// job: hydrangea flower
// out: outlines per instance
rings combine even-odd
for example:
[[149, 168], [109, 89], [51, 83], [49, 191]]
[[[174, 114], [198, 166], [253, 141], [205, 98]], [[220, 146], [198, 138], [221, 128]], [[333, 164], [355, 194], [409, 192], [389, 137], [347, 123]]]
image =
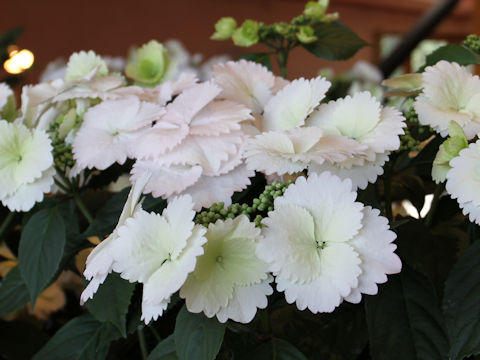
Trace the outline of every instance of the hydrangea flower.
[[470, 221], [480, 224], [480, 174], [478, 166], [480, 162], [480, 139], [474, 143], [470, 144], [468, 148], [461, 150], [458, 156], [449, 161], [451, 168], [446, 175], [446, 189], [453, 199], [457, 199], [460, 207], [463, 211], [463, 215], [469, 215]]
[[172, 294], [179, 290], [187, 278], [188, 274], [194, 270], [198, 256], [204, 253], [202, 245], [206, 242], [205, 234], [206, 229], [193, 223], [194, 214], [191, 196], [185, 195], [172, 199], [161, 215], [140, 210], [132, 217], [127, 219], [124, 226], [118, 228], [118, 237], [115, 241], [115, 246], [112, 250], [114, 260], [112, 269], [131, 282], [137, 281], [143, 283], [142, 319], [147, 323], [158, 318], [167, 307]]
[[352, 191], [350, 179], [342, 180], [336, 176], [326, 172], [319, 175], [313, 174], [307, 179], [303, 177], [298, 178], [295, 184], [289, 186], [283, 196], [275, 199], [274, 208], [262, 222], [266, 227], [263, 231], [264, 238], [260, 240], [257, 250], [257, 256], [269, 264], [269, 269], [276, 277], [277, 289], [284, 292], [288, 303], [295, 303], [300, 310], [308, 309], [314, 313], [333, 311], [345, 299], [356, 304], [361, 298], [361, 293], [377, 294], [377, 284], [387, 281], [386, 274], [398, 273], [401, 268], [401, 261], [394, 252], [396, 246], [392, 243], [396, 236], [389, 228], [387, 219], [379, 215], [379, 211], [355, 201], [357, 193]]
[[91, 49], [89, 52], [81, 51], [77, 53], [73, 53], [70, 57], [67, 65], [65, 77], [65, 81], [70, 81], [80, 79], [86, 76], [93, 71], [95, 71], [96, 76], [104, 76], [108, 74], [108, 69], [106, 64], [104, 60], [93, 51]]
[[55, 171], [53, 167], [52, 145], [48, 136], [43, 130], [31, 130], [21, 124], [17, 124], [9, 123], [4, 120], [0, 120], [0, 199], [4, 205], [8, 207], [11, 211], [27, 211], [31, 209], [35, 203], [43, 200], [44, 193], [49, 192], [54, 180]]
[[390, 107], [382, 107], [376, 98], [367, 92], [361, 92], [344, 98], [321, 105], [311, 116], [307, 121], [307, 125], [321, 127], [326, 134], [345, 136], [367, 147], [364, 154], [338, 162], [333, 163], [313, 164], [308, 170], [315, 172], [329, 171], [343, 178], [350, 178], [355, 186], [364, 190], [369, 182], [374, 182], [378, 175], [383, 174], [383, 165], [388, 159], [389, 152], [399, 149], [400, 143], [399, 135], [404, 133], [403, 129], [405, 125], [404, 118], [399, 111]]
[[266, 296], [274, 292], [269, 285], [271, 278], [267, 275], [268, 267], [266, 263], [258, 258], [255, 253], [261, 234], [260, 230], [243, 214], [233, 219], [221, 220], [209, 225], [208, 230], [205, 236], [208, 240], [204, 247], [205, 253], [198, 258], [196, 267], [180, 290], [180, 296], [186, 300], [187, 309], [191, 312], [197, 313], [203, 311], [208, 318], [216, 315], [220, 322], [224, 322], [229, 318], [239, 322], [246, 323], [252, 320], [258, 308], [264, 308], [268, 305]]
[[146, 86], [155, 86], [162, 82], [166, 73], [169, 63], [167, 52], [163, 45], [154, 40], [151, 41], [145, 44], [135, 52], [133, 58], [128, 63], [125, 69], [126, 75], [134, 80], [139, 84]]
[[465, 132], [468, 139], [472, 139], [480, 130], [480, 78], [476, 75], [472, 75], [465, 67], [442, 60], [435, 65], [427, 67], [422, 75], [423, 85], [423, 93], [418, 96], [414, 104], [415, 111], [417, 112], [419, 121], [422, 125], [429, 125], [438, 133], [444, 137], [448, 135], [448, 128], [450, 121], [454, 121], [460, 125]]
[[140, 199], [143, 189], [151, 174], [147, 173], [133, 184], [126, 201], [116, 227], [110, 235], [93, 249], [86, 261], [86, 267], [83, 274], [89, 283], [81, 295], [79, 303], [83, 304], [95, 294], [98, 288], [112, 271], [114, 258], [113, 260], [112, 252], [116, 245], [116, 239], [118, 239], [118, 229], [126, 223], [126, 220], [134, 216], [137, 212], [141, 211], [141, 203]]
[[13, 92], [10, 88], [6, 83], [0, 83], [0, 113], [6, 105], [10, 97], [13, 96]]

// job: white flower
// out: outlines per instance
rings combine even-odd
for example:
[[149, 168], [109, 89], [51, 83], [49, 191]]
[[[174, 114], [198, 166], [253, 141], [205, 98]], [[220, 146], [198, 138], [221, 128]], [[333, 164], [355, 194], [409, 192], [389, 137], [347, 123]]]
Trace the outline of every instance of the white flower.
[[147, 323], [161, 315], [169, 301], [172, 294], [179, 290], [187, 278], [188, 274], [194, 270], [199, 255], [203, 254], [202, 246], [206, 240], [204, 236], [206, 229], [198, 225], [194, 225], [193, 218], [195, 214], [192, 201], [189, 195], [173, 198], [161, 215], [139, 211], [131, 218], [127, 219], [125, 225], [118, 229], [118, 237], [112, 250], [114, 259], [113, 270], [120, 273], [121, 277], [132, 282], [137, 281], [143, 283], [142, 319]]
[[108, 74], [108, 70], [107, 66], [105, 62], [100, 56], [96, 55], [94, 51], [91, 50], [87, 52], [81, 51], [77, 53], [73, 53], [70, 57], [67, 65], [65, 79], [67, 81], [76, 80], [84, 77], [96, 69], [97, 76], [103, 76]]
[[421, 124], [430, 126], [444, 137], [448, 135], [448, 126], [451, 121], [455, 121], [462, 127], [466, 134], [468, 139], [472, 139], [480, 130], [480, 81], [479, 77], [470, 73], [468, 69], [455, 63], [451, 63], [442, 60], [433, 66], [427, 67], [425, 71], [422, 75], [423, 85], [423, 93], [418, 96], [414, 104], [414, 108], [418, 115], [419, 121]]
[[0, 111], [2, 111], [2, 110], [7, 103], [9, 98], [12, 96], [13, 96], [13, 92], [10, 88], [6, 83], [0, 83]]
[[72, 146], [77, 169], [92, 168], [103, 170], [116, 162], [123, 164], [131, 154], [132, 143], [138, 136], [140, 130], [148, 126], [164, 113], [164, 109], [156, 104], [141, 102], [135, 97], [119, 100], [105, 101], [91, 108], [85, 113], [83, 123], [78, 132]]
[[469, 215], [470, 221], [480, 224], [480, 171], [479, 167], [480, 161], [480, 139], [477, 142], [470, 144], [468, 148], [461, 150], [458, 157], [456, 157], [450, 161], [451, 168], [446, 175], [447, 180], [446, 185], [446, 189], [453, 199], [457, 199], [459, 205], [463, 210], [464, 215]]
[[331, 84], [321, 76], [310, 80], [306, 80], [302, 78], [295, 80], [286, 86], [270, 99], [265, 108], [263, 116], [263, 131], [278, 130], [289, 130], [296, 127], [304, 125], [307, 118], [324, 97]]
[[377, 99], [367, 92], [362, 92], [320, 106], [307, 121], [307, 125], [321, 127], [328, 135], [340, 135], [345, 136], [367, 147], [365, 153], [345, 160], [333, 163], [314, 164], [309, 170], [315, 172], [330, 171], [343, 178], [348, 178], [352, 179], [354, 186], [363, 189], [367, 186], [369, 182], [374, 182], [383, 172], [382, 166], [388, 158], [389, 152], [399, 149], [400, 143], [399, 135], [403, 134], [404, 118], [396, 109], [381, 106]]
[[210, 224], [205, 235], [208, 240], [204, 246], [205, 254], [198, 258], [196, 267], [180, 290], [180, 296], [186, 300], [187, 309], [191, 312], [197, 313], [203, 311], [208, 318], [220, 313], [218, 319], [223, 322], [230, 318], [236, 321], [247, 323], [252, 320], [256, 312], [257, 307], [265, 308], [267, 304], [266, 295], [271, 294], [272, 290], [268, 283], [267, 264], [256, 256], [255, 252], [260, 235], [260, 231], [244, 214], [234, 219], [219, 220], [214, 224]]
[[246, 146], [245, 155], [247, 164], [250, 169], [263, 172], [267, 175], [275, 174], [282, 175], [286, 173], [291, 174], [302, 171], [307, 168], [311, 164], [317, 164], [321, 165], [325, 162], [339, 162], [344, 161], [355, 156], [364, 155], [367, 147], [345, 136], [331, 135], [325, 135], [323, 130], [318, 127], [298, 127], [287, 131], [279, 132], [272, 131], [263, 133], [248, 141]]
[[125, 224], [126, 220], [134, 216], [139, 211], [141, 211], [141, 205], [140, 198], [143, 189], [151, 174], [147, 173], [133, 184], [115, 229], [108, 237], [95, 247], [89, 255], [86, 261], [86, 268], [84, 272], [85, 279], [89, 280], [89, 284], [81, 294], [80, 301], [82, 305], [96, 293], [100, 284], [104, 282], [110, 272], [112, 272], [113, 264], [112, 250], [115, 248], [118, 235], [118, 229]]
[[27, 211], [31, 209], [35, 203], [43, 200], [43, 194], [49, 191], [54, 181], [53, 176], [55, 172], [53, 169], [53, 157], [51, 153], [52, 149], [51, 141], [46, 133], [40, 130], [31, 130], [21, 124], [12, 124], [4, 120], [0, 120], [0, 199], [4, 205], [8, 207], [12, 211]]
[[277, 290], [285, 292], [287, 302], [296, 304], [301, 311], [307, 308], [314, 313], [321, 312], [331, 312], [345, 299], [357, 303], [360, 299], [360, 293], [376, 294], [376, 284], [387, 281], [385, 274], [400, 272], [401, 263], [394, 251], [396, 246], [391, 243], [396, 235], [388, 229], [388, 223], [378, 212], [355, 201], [356, 194], [351, 188], [350, 180], [343, 180], [327, 172], [320, 175], [312, 174], [307, 180], [303, 177], [298, 178], [295, 184], [288, 187], [283, 196], [275, 199], [274, 208], [262, 222], [267, 226], [264, 230], [264, 238], [257, 247], [257, 255], [263, 260], [269, 263], [269, 269], [276, 276]]

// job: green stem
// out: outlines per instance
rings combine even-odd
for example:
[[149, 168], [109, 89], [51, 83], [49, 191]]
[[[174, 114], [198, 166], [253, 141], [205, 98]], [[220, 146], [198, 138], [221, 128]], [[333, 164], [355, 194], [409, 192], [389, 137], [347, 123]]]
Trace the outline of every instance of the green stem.
[[161, 337], [153, 326], [154, 325], [148, 327], [148, 328], [153, 334], [157, 341], [157, 342], [161, 342], [162, 340], [162, 338]]
[[2, 237], [4, 233], [7, 229], [13, 220], [14, 218], [16, 213], [14, 212], [10, 212], [3, 221], [0, 227], [0, 238]]
[[137, 328], [137, 332], [139, 343], [140, 348], [142, 356], [142, 359], [145, 360], [148, 358], [148, 351], [146, 342], [145, 337], [143, 332], [143, 328], [139, 328], [141, 327]]
[[70, 188], [69, 190], [66, 185], [63, 184], [63, 183], [56, 179], [54, 179], [55, 184], [67, 194], [70, 192]]
[[73, 193], [72, 195], [75, 202], [78, 208], [88, 222], [90, 224], [95, 220], [79, 195], [78, 193]]
[[281, 72], [281, 76], [286, 79], [287, 77], [287, 69], [288, 51], [289, 53], [288, 49], [282, 49], [278, 51], [277, 61]]
[[430, 209], [426, 217], [425, 218], [424, 223], [426, 227], [430, 227], [432, 225], [433, 221], [440, 199], [440, 197], [444, 190], [445, 184], [446, 183], [442, 183], [437, 186], [435, 190]]

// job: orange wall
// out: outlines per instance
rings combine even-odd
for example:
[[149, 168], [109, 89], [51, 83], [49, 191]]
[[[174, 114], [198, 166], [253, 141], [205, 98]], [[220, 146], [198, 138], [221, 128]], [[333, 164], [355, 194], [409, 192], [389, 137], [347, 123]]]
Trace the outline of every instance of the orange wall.
[[[191, 52], [200, 52], [208, 56], [227, 52], [235, 57], [248, 50], [234, 47], [231, 42], [217, 42], [209, 40], [215, 21], [222, 16], [233, 16], [239, 20], [249, 17], [268, 23], [288, 19], [302, 12], [305, 2], [300, 0], [245, 0], [241, 1], [225, 0], [198, 0], [164, 1], [87, 0], [79, 1], [55, 0], [1, 0], [0, 13], [0, 32], [19, 25], [24, 25], [25, 32], [20, 41], [20, 45], [33, 51], [36, 56], [36, 64], [40, 68], [50, 61], [60, 56], [68, 57], [74, 51], [92, 49], [102, 55], [125, 55], [129, 46], [141, 44], [151, 39], [165, 40], [171, 38], [180, 39]], [[319, 60], [302, 50], [295, 51], [289, 65], [289, 77], [314, 76], [318, 68], [332, 65], [338, 70], [346, 70], [357, 59], [376, 60], [377, 50], [375, 46], [380, 33], [403, 33], [409, 29], [430, 0], [405, 0], [401, 2], [389, 0], [331, 0], [330, 11], [338, 11], [342, 22], [349, 26], [373, 46], [361, 50], [354, 59], [347, 62], [330, 63]], [[461, 6], [437, 31], [438, 35], [460, 39], [473, 30], [473, 0], [461, 0]], [[34, 82], [35, 72], [28, 77]], [[261, 51], [263, 47], [259, 46], [252, 50]]]

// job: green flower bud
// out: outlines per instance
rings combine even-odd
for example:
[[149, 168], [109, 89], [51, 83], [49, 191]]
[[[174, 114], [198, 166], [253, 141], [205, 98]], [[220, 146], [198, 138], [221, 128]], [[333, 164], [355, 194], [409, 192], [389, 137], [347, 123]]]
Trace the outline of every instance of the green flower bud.
[[304, 13], [305, 16], [315, 19], [321, 19], [325, 13], [326, 9], [326, 7], [322, 6], [323, 5], [318, 2], [312, 1], [309, 1], [306, 5], [303, 13]]
[[472, 34], [470, 36], [469, 34], [464, 42], [464, 46], [475, 52], [480, 53], [480, 37], [476, 35]]
[[312, 43], [318, 40], [318, 39], [315, 34], [314, 29], [310, 26], [299, 26], [299, 31], [296, 35], [298, 39], [301, 43], [307, 44]]
[[125, 71], [127, 76], [133, 79], [139, 85], [152, 87], [161, 83], [164, 79], [169, 63], [169, 61], [166, 49], [163, 45], [154, 40], [152, 40], [136, 51], [133, 57], [127, 65]]
[[252, 20], [248, 19], [243, 22], [241, 27], [236, 29], [233, 34], [232, 38], [235, 45], [244, 47], [248, 47], [256, 44], [259, 40], [258, 32], [259, 26], [259, 22]]
[[333, 13], [327, 14], [324, 16], [323, 15], [322, 21], [329, 23], [330, 22], [335, 21], [339, 19], [339, 13], [337, 12]]
[[234, 32], [237, 27], [237, 22], [231, 17], [224, 17], [217, 21], [215, 25], [215, 32], [210, 38], [213, 40], [227, 40], [231, 38]]
[[277, 23], [273, 24], [273, 29], [276, 33], [280, 35], [285, 36], [290, 32], [291, 27], [289, 24], [282, 22]]

